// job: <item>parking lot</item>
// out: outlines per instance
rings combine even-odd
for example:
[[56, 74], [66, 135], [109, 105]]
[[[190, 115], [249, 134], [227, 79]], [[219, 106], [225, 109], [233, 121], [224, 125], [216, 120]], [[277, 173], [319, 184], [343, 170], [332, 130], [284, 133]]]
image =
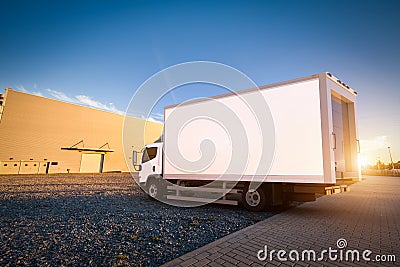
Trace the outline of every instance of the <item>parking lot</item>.
[[[351, 185], [351, 191], [318, 198], [315, 202], [305, 203], [222, 238], [165, 264], [165, 266], [261, 266], [265, 265], [272, 266], [398, 266], [400, 251], [399, 243], [400, 237], [400, 219], [399, 201], [400, 179], [396, 177], [382, 176], [364, 176], [362, 181]], [[300, 253], [301, 257], [295, 257], [296, 253]], [[314, 254], [308, 254], [311, 250]]]
[[251, 213], [240, 207], [209, 205], [196, 208], [181, 208], [169, 206], [149, 199], [134, 182], [129, 174], [115, 174], [73, 175], [52, 175], [0, 176], [0, 266], [30, 265], [53, 266], [69, 265], [114, 266], [160, 265], [227, 235], [272, 216], [277, 212], [267, 212]]

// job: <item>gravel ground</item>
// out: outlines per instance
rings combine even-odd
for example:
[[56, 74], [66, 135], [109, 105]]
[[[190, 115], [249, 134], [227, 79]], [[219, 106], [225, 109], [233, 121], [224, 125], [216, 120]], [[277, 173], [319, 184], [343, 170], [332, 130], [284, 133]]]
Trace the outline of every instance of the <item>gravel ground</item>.
[[28, 265], [57, 266], [157, 266], [231, 233], [274, 215], [277, 212], [266, 212], [252, 213], [240, 207], [210, 205], [194, 208], [182, 208], [174, 207], [149, 199], [133, 181], [129, 174], [103, 174], [95, 175], [0, 176], [0, 266], [24, 266]]

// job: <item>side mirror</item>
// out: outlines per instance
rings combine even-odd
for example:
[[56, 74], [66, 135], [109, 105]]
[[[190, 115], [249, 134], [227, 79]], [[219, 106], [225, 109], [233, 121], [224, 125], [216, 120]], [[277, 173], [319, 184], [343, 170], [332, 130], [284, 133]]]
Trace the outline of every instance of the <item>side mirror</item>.
[[137, 151], [133, 151], [132, 158], [133, 163], [132, 161], [134, 167], [135, 166], [137, 165], [137, 153], [138, 155]]
[[137, 151], [133, 151], [132, 158], [132, 162], [133, 166], [136, 171], [140, 171], [142, 170], [142, 166], [138, 164], [137, 163], [138, 152]]

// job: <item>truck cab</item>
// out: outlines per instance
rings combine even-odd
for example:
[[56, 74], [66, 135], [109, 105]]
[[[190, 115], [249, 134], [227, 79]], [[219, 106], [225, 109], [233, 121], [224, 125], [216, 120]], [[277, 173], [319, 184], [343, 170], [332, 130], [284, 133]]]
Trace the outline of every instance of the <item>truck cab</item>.
[[[157, 142], [146, 145], [143, 150], [141, 160], [138, 171], [138, 181], [140, 186], [148, 193], [150, 197], [154, 198], [158, 198], [162, 189], [160, 188], [161, 182], [163, 161], [162, 157], [163, 143], [161, 142]], [[133, 165], [138, 166], [137, 161], [137, 153], [138, 152], [134, 151], [133, 160]]]

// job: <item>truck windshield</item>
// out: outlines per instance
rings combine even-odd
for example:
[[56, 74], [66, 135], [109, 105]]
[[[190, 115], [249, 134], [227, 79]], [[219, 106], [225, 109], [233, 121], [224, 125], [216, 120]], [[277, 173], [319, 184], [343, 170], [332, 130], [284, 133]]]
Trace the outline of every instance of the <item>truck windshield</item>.
[[151, 160], [155, 158], [157, 154], [157, 147], [149, 147], [151, 148], [146, 148], [143, 154], [142, 161], [142, 163], [144, 163]]

